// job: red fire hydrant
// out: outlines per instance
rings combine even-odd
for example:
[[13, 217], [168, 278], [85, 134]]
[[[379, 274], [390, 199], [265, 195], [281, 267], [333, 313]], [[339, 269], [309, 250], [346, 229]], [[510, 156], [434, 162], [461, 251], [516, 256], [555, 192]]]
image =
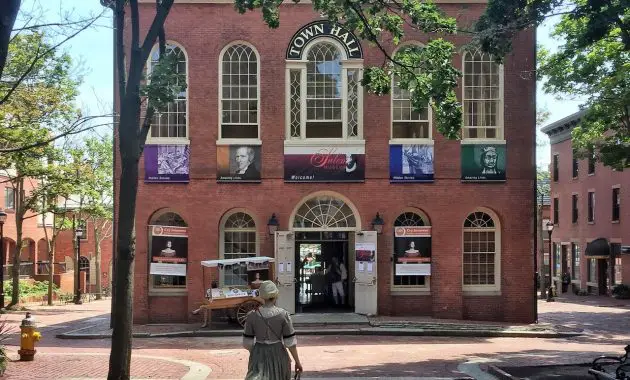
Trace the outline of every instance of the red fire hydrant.
[[26, 318], [22, 320], [20, 327], [21, 333], [21, 340], [20, 349], [18, 352], [21, 361], [33, 361], [36, 352], [35, 347], [35, 343], [41, 339], [41, 334], [36, 330], [36, 326], [35, 321], [30, 312], [26, 312]]

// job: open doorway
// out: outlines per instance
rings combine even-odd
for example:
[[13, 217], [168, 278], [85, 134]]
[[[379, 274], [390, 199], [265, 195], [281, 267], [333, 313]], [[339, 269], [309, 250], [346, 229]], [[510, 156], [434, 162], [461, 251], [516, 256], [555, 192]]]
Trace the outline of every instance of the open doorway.
[[348, 232], [307, 232], [296, 235], [296, 280], [296, 300], [297, 312], [347, 312], [353, 310], [353, 297], [349, 297], [350, 289], [349, 285], [348, 250]]

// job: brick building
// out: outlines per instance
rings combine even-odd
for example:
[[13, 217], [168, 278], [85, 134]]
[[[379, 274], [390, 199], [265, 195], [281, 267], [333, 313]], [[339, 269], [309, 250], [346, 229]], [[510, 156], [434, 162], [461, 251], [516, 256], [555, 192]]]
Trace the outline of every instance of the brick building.
[[[258, 256], [274, 257], [273, 271], [281, 289], [280, 305], [293, 312], [329, 310], [332, 303], [327, 286], [315, 289], [316, 268], [330, 268], [333, 256], [344, 262], [349, 273], [343, 303], [346, 310], [365, 314], [420, 315], [446, 318], [528, 322], [534, 321], [534, 197], [535, 81], [521, 74], [535, 69], [535, 39], [533, 29], [517, 35], [514, 52], [502, 66], [480, 52], [460, 52], [452, 62], [465, 73], [457, 93], [465, 105], [465, 126], [462, 141], [447, 141], [435, 129], [431, 111], [413, 112], [406, 92], [394, 86], [393, 96], [376, 97], [365, 93], [359, 83], [363, 67], [382, 64], [383, 53], [314, 13], [311, 4], [282, 4], [280, 28], [269, 30], [258, 11], [239, 16], [229, 1], [176, 1], [165, 25], [170, 51], [178, 56], [180, 80], [187, 81], [187, 90], [154, 120], [141, 163], [136, 218], [136, 256], [134, 286], [134, 322], [186, 321], [203, 297], [212, 273], [222, 286], [246, 286], [252, 278], [246, 267], [231, 266], [214, 273], [201, 269], [201, 260]], [[464, 25], [471, 25], [485, 9], [485, 1], [439, 2], [443, 10]], [[154, 1], [140, 1], [141, 28], [146, 31], [153, 14]], [[421, 45], [428, 37], [410, 30], [404, 46]], [[465, 34], [448, 38], [460, 48], [469, 41]]]
[[[38, 262], [47, 260], [47, 247], [44, 226], [44, 221], [47, 227], [51, 227], [51, 220], [46, 221], [41, 216], [37, 217], [33, 217], [33, 213], [27, 212], [22, 227], [22, 233], [23, 247], [20, 258], [20, 275], [25, 276], [32, 276], [38, 272]], [[8, 214], [3, 227], [3, 240], [0, 244], [4, 255], [4, 269], [5, 279], [10, 278], [13, 262], [12, 257], [16, 247], [17, 236], [15, 215], [16, 199], [16, 189], [9, 180], [15, 177], [15, 173], [0, 170], [0, 208]], [[27, 195], [37, 186], [37, 181], [27, 178], [24, 182], [24, 190]]]
[[578, 112], [544, 127], [542, 131], [549, 135], [551, 142], [551, 182], [552, 216], [554, 227], [552, 234], [553, 251], [552, 260], [553, 273], [556, 284], [560, 283], [562, 274], [570, 274], [572, 288], [566, 291], [582, 289], [594, 294], [609, 294], [615, 284], [630, 284], [630, 255], [623, 253], [630, 249], [630, 208], [624, 205], [630, 204], [630, 171], [615, 171], [592, 159], [578, 159], [573, 156], [571, 131], [579, 122], [584, 112]]

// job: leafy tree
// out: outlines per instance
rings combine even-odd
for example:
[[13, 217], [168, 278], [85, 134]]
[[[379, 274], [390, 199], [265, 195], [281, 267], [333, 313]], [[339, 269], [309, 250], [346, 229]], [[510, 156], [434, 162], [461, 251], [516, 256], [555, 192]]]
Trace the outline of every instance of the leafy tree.
[[582, 106], [586, 111], [572, 134], [575, 149], [579, 157], [586, 158], [594, 152], [597, 159], [606, 165], [619, 170], [630, 167], [630, 64], [630, 0], [577, 0], [573, 1], [551, 0], [528, 1], [524, 0], [490, 0], [486, 12], [476, 25], [477, 41], [485, 51], [492, 53], [500, 60], [512, 49], [511, 39], [518, 31], [539, 25], [551, 16], [560, 16], [560, 21], [555, 27], [551, 37], [563, 42], [555, 53], [545, 49], [540, 49], [537, 76], [545, 80], [544, 87], [546, 92], [584, 98], [585, 102]]

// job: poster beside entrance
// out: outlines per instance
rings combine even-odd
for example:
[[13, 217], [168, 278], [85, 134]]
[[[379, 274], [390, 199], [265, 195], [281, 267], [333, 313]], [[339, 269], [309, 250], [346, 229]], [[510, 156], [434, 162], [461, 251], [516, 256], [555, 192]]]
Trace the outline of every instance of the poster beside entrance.
[[395, 227], [394, 251], [395, 261], [395, 276], [413, 275], [426, 276], [431, 275], [431, 226], [425, 226], [417, 227], [413, 226], [406, 227]]
[[187, 227], [160, 226], [154, 225], [149, 228], [151, 228], [151, 259], [150, 274], [186, 276], [186, 269], [188, 244]]

